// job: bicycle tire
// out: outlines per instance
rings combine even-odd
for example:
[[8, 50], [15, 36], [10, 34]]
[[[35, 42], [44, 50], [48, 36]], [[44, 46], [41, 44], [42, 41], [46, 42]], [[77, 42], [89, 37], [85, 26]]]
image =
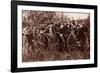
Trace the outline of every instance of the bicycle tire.
[[[71, 32], [69, 35], [67, 41], [67, 46], [68, 50], [78, 49], [81, 50], [85, 50], [90, 46], [86, 46], [89, 45], [88, 37], [87, 36], [85, 32], [80, 29], [76, 29], [78, 30], [74, 30], [73, 32], [75, 35], [77, 31], [78, 32], [79, 32], [80, 35], [77, 34], [77, 36], [76, 34], [77, 39], [74, 38]], [[80, 41], [81, 47], [79, 47], [76, 43], [79, 39]]]

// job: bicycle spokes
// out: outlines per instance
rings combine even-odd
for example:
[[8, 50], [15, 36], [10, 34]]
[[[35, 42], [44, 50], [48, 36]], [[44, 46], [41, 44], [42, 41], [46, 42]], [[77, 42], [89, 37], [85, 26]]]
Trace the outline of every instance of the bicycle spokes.
[[71, 50], [76, 49], [82, 50], [88, 48], [87, 46], [87, 42], [88, 40], [86, 35], [83, 31], [79, 30], [74, 30], [76, 31], [71, 32], [69, 35], [67, 42], [68, 49], [73, 49]]

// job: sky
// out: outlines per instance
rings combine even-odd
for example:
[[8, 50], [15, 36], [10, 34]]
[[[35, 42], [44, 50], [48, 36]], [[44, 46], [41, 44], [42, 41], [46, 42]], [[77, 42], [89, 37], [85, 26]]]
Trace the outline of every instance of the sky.
[[84, 19], [88, 18], [89, 14], [87, 13], [64, 13], [64, 16], [68, 16], [66, 17], [76, 20], [80, 19]]

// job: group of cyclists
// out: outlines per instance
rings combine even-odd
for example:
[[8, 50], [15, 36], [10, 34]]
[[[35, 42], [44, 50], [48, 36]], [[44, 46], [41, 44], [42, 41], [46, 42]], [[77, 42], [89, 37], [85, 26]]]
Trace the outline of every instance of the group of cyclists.
[[22, 32], [23, 34], [23, 47], [27, 41], [28, 45], [28, 48], [32, 47], [31, 48], [33, 49], [38, 46], [38, 47], [41, 46], [45, 48], [50, 48], [50, 45], [56, 43], [54, 42], [58, 42], [59, 44], [59, 46], [60, 50], [64, 50], [62, 49], [66, 48], [66, 44], [68, 43], [66, 43], [68, 36], [69, 33], [71, 33], [69, 32], [74, 30], [77, 29], [82, 29], [85, 23], [83, 22], [81, 22], [77, 20], [68, 20], [64, 22], [56, 22], [58, 23], [54, 22], [51, 22], [43, 24], [42, 24], [38, 26], [33, 25], [24, 27]]

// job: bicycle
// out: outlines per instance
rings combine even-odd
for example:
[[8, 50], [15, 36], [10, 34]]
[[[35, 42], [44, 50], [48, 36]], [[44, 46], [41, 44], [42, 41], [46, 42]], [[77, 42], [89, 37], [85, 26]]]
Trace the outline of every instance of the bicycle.
[[[76, 24], [75, 29], [73, 26], [72, 24], [70, 32], [67, 39], [67, 46], [68, 50], [76, 49], [81, 50], [83, 51], [88, 49], [89, 47], [89, 41], [87, 40], [89, 40], [87, 35], [86, 32], [85, 33], [82, 29], [82, 25], [81, 27], [77, 25]], [[80, 23], [79, 25], [81, 25]]]

